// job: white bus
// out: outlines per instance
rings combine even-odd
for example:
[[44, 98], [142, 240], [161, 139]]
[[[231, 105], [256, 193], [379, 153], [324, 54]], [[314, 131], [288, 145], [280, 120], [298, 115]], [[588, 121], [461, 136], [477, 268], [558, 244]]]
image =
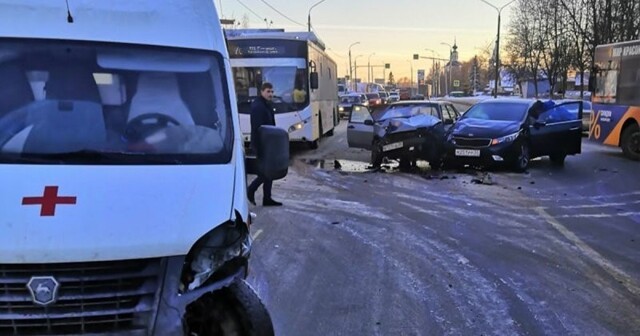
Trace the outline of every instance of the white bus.
[[312, 149], [318, 148], [319, 139], [325, 135], [333, 135], [334, 129], [338, 122], [337, 65], [326, 52], [324, 44], [313, 33], [303, 32], [285, 32], [281, 30], [227, 30], [227, 40], [233, 73], [239, 111], [241, 129], [245, 142], [249, 143], [251, 134], [250, 117], [251, 102], [259, 95], [260, 87], [263, 82], [271, 82], [274, 87], [274, 104], [276, 125], [288, 131], [291, 142], [307, 142]]

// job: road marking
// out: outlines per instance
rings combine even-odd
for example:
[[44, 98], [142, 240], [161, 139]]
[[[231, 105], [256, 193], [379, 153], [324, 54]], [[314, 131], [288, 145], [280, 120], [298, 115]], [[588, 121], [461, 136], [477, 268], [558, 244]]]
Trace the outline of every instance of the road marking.
[[263, 231], [262, 229], [258, 229], [260, 230], [256, 231], [254, 235], [252, 236], [252, 240], [254, 240], [254, 242]]
[[637, 201], [629, 202], [607, 203], [597, 204], [580, 205], [577, 205], [561, 206], [561, 208], [566, 209], [582, 209], [593, 208], [608, 207], [625, 206], [629, 205], [640, 204], [640, 200]]
[[640, 212], [620, 212], [622, 213], [608, 214], [603, 213], [595, 214], [586, 214], [564, 215], [558, 217], [560, 218], [602, 218], [623, 217], [629, 217], [640, 216]]
[[538, 214], [542, 217], [554, 228], [581, 250], [581, 252], [597, 264], [611, 276], [620, 282], [628, 291], [637, 296], [640, 296], [640, 288], [634, 282], [632, 278], [619, 268], [612, 264], [595, 250], [589, 246], [572, 232], [564, 226], [541, 207], [536, 207], [535, 209]]

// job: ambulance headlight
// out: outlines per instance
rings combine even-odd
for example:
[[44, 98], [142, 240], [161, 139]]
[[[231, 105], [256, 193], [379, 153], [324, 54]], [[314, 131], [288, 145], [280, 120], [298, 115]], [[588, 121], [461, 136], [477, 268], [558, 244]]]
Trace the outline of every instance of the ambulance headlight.
[[180, 292], [186, 292], [194, 290], [206, 284], [221, 280], [237, 273], [239, 269], [244, 269], [245, 275], [252, 241], [249, 233], [248, 224], [243, 221], [240, 215], [236, 211], [236, 220], [227, 222], [217, 227], [198, 240], [193, 246], [185, 259], [181, 276]]
[[344, 107], [341, 106], [338, 108], [339, 112], [344, 112]]

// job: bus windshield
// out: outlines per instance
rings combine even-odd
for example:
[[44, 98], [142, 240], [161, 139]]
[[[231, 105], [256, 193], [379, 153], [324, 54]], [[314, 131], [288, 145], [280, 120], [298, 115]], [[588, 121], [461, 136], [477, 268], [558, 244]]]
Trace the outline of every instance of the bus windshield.
[[294, 66], [274, 66], [268, 67], [234, 67], [233, 71], [238, 104], [239, 113], [249, 114], [251, 103], [260, 93], [260, 87], [264, 82], [268, 82], [273, 85], [274, 93], [273, 104], [276, 114], [298, 111], [307, 106], [309, 102], [309, 97], [307, 81], [307, 70], [298, 68]]

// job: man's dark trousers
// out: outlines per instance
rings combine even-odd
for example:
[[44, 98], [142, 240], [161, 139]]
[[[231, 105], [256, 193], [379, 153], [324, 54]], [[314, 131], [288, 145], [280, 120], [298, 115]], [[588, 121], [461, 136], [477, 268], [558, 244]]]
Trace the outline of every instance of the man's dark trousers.
[[[273, 114], [273, 108], [270, 103], [262, 97], [259, 97], [253, 101], [251, 107], [251, 147], [256, 154], [257, 152], [259, 138], [257, 135], [259, 127], [265, 125], [275, 126], [275, 118]], [[259, 175], [248, 187], [248, 195], [251, 200], [255, 194], [260, 185], [264, 184], [263, 189], [263, 200], [271, 200], [271, 193], [273, 181], [263, 176]]]
[[249, 185], [248, 189], [249, 195], [255, 195], [255, 193], [260, 186], [260, 185], [264, 184], [263, 189], [263, 200], [269, 200], [271, 199], [271, 195], [272, 185], [273, 181], [264, 177], [265, 176], [258, 175], [258, 177]]

